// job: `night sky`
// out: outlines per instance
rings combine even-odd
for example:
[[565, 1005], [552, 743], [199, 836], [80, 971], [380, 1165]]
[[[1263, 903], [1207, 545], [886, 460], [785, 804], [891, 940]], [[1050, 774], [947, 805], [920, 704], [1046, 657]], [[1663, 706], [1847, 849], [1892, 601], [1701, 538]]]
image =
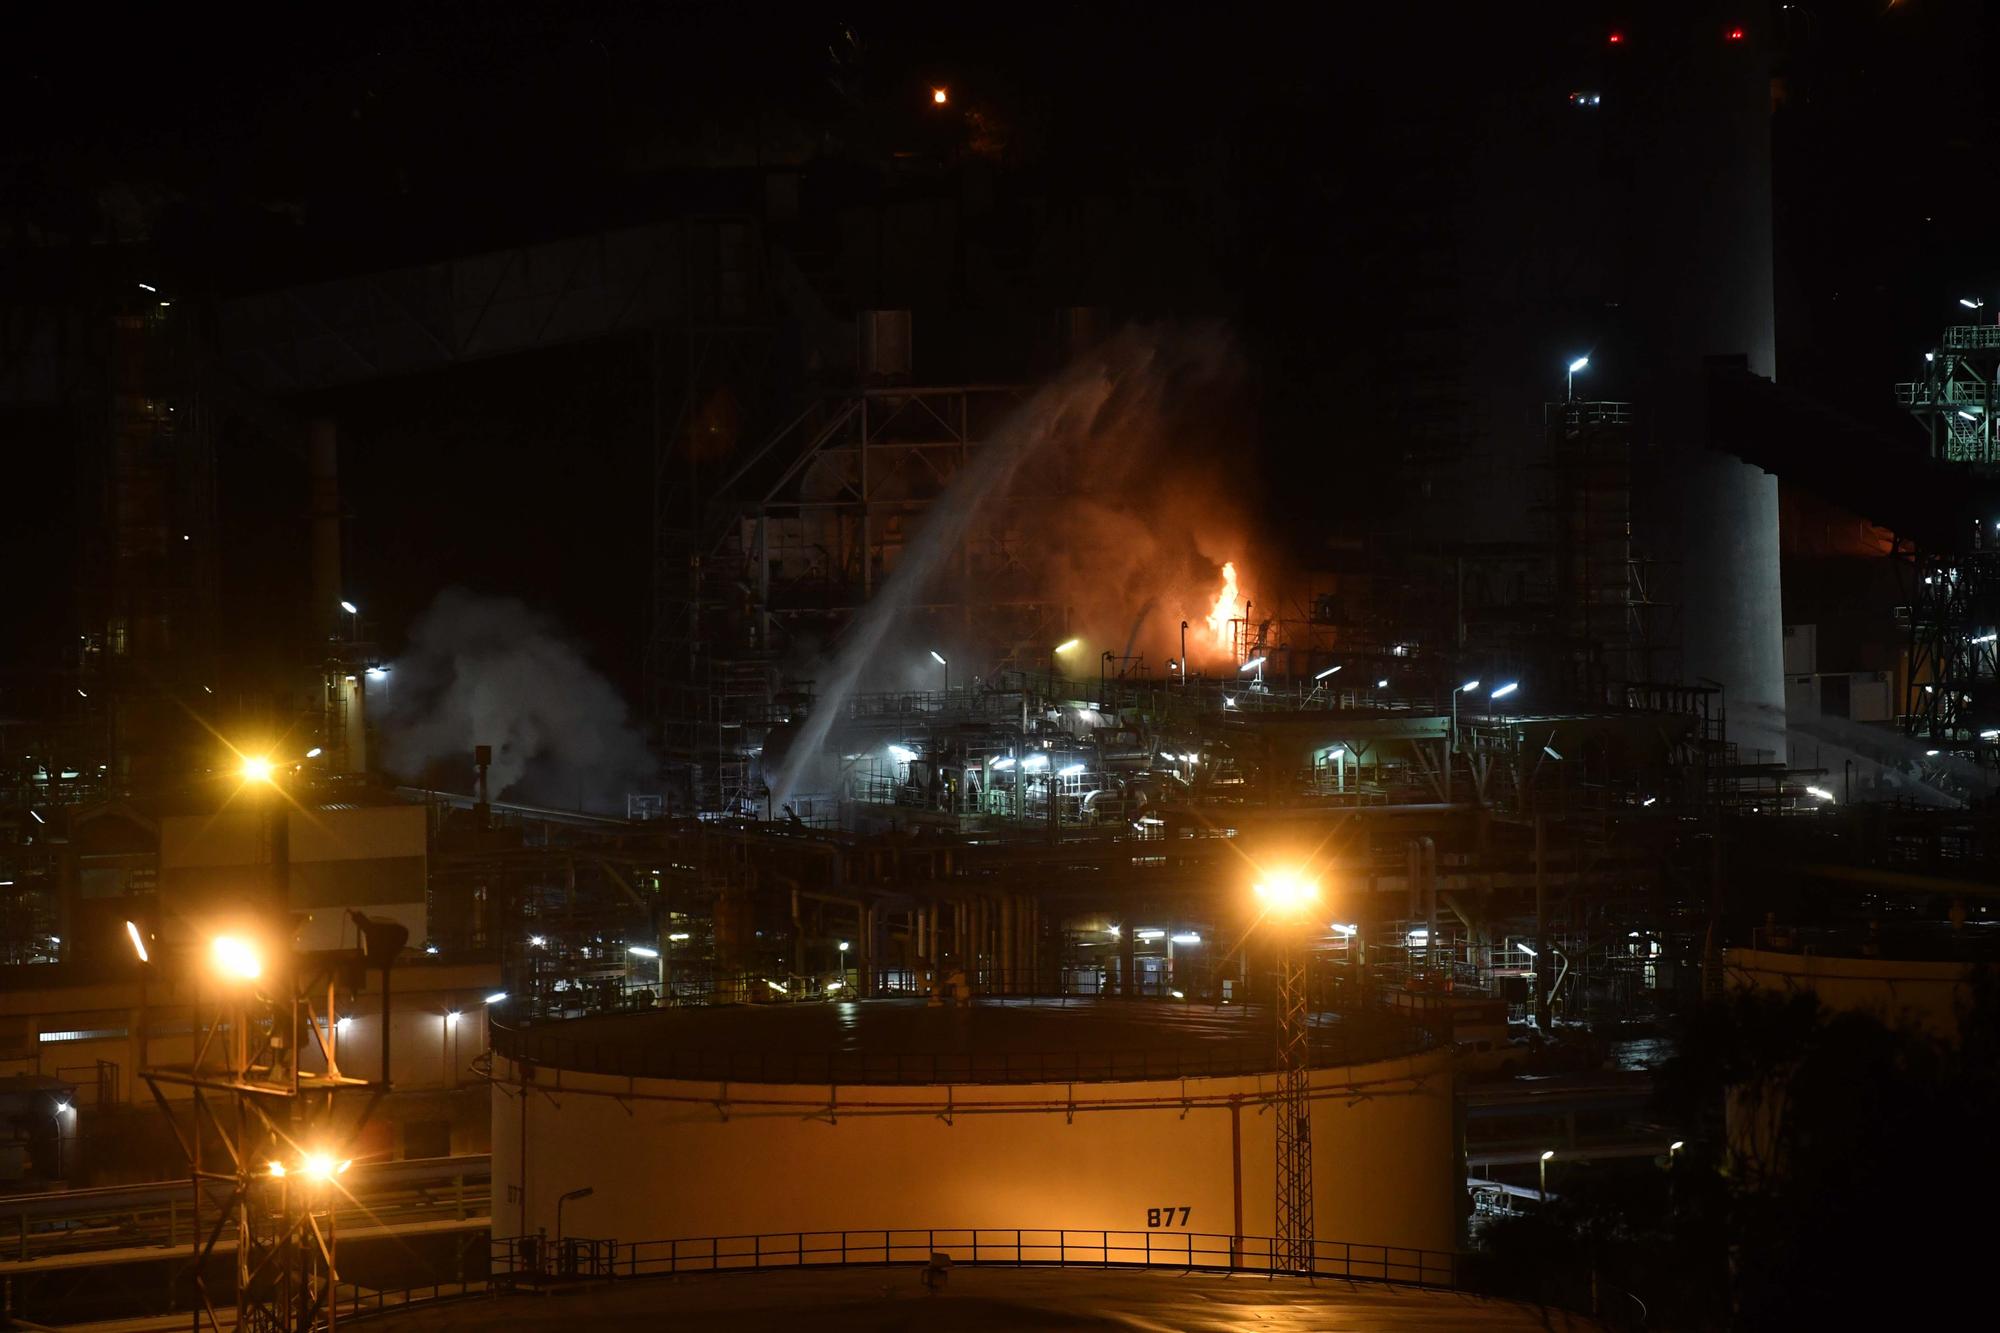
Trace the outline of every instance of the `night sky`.
[[[1042, 280], [1138, 319], [1224, 318], [1241, 344], [1256, 387], [1242, 422], [1256, 462], [1242, 478], [1279, 533], [1319, 541], [1326, 522], [1408, 482], [1399, 420], [1384, 394], [1409, 329], [1461, 313], [1475, 338], [1488, 275], [1459, 268], [1442, 288], [1408, 276], [1440, 244], [1418, 224], [1441, 208], [1460, 236], [1547, 185], [1491, 161], [1493, 110], [1612, 81], [1610, 31], [1638, 45], [1683, 8], [1584, 4], [1231, 9], [1144, 5], [959, 7], [548, 6], [465, 4], [406, 10], [240, 11], [233, 19], [88, 6], [11, 19], [1, 67], [0, 220], [9, 288], [24, 296], [60, 290], [107, 239], [131, 242], [131, 264], [184, 291], [226, 295], [595, 230], [676, 212], [701, 168], [810, 163], [830, 177], [913, 153], [949, 159], [978, 134], [1012, 196], [1043, 200], [1044, 217], [1109, 199], [1137, 219], [1126, 247]], [[1990, 233], [2000, 194], [1994, 97], [1984, 77], [1998, 19], [1976, 0], [1745, 5], [1774, 34], [1782, 95], [1775, 127], [1781, 376], [1849, 413], [1900, 427], [1887, 395], [1967, 291], [2000, 301]], [[613, 340], [286, 403], [288, 411], [333, 415], [347, 442], [351, 583], [390, 642], [446, 583], [512, 594], [557, 611], [623, 687], [636, 691], [646, 612], [650, 403], [643, 347]], [[37, 635], [67, 612], [60, 570], [65, 504], [9, 523], [0, 555]], [[277, 540], [304, 489], [282, 458], [237, 468], [224, 491], [242, 541]], [[14, 493], [69, 495], [71, 460], [14, 457]], [[286, 561], [268, 559], [236, 595], [247, 608], [279, 592]], [[956, 118], [935, 116], [926, 92], [951, 86]], [[259, 440], [222, 441], [223, 458], [265, 450]]]

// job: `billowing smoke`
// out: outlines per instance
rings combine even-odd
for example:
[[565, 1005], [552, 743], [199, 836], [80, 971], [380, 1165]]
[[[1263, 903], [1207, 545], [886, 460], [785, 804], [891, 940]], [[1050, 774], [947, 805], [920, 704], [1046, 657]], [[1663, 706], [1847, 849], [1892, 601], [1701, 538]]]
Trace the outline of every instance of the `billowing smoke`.
[[[1190, 619], [1189, 656], [1216, 658], [1204, 621], [1224, 559], [1242, 559], [1243, 510], [1241, 426], [1227, 417], [1238, 375], [1237, 358], [1217, 329], [1129, 329], [1086, 356], [1039, 391], [1001, 425], [934, 503], [829, 663], [799, 666], [817, 682], [819, 699], [778, 772], [766, 775], [780, 807], [816, 760], [847, 698], [858, 689], [937, 688], [944, 676], [925, 650], [940, 649], [956, 662], [956, 684], [990, 668], [996, 647], [978, 626], [917, 628], [913, 613], [954, 578], [962, 546], [1015, 550], [1039, 597], [1069, 605], [1073, 618], [1066, 632], [1084, 639], [1068, 669], [1093, 675], [1101, 653], [1145, 653], [1155, 673], [1178, 651], [1179, 621]], [[1028, 645], [1031, 655], [1054, 645]]]
[[408, 648], [385, 680], [371, 687], [369, 699], [390, 770], [410, 779], [468, 792], [472, 784], [474, 745], [491, 745], [490, 796], [524, 803], [623, 814], [628, 793], [657, 791], [657, 766], [631, 720], [626, 703], [553, 621], [512, 598], [484, 596], [454, 587], [441, 593], [413, 627]]

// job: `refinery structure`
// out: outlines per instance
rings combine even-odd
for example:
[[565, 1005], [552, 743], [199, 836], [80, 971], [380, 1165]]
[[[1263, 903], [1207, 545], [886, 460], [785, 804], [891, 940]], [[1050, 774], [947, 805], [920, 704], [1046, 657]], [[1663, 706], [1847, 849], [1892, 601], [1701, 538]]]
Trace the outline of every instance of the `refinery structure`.
[[[885, 1259], [941, 1250], [934, 1228], [1013, 1236], [1089, 1233], [1104, 1264], [1183, 1245], [1185, 1264], [1450, 1282], [1474, 1178], [1531, 1187], [1542, 1135], [1606, 1160], [1658, 1151], [1628, 1089], [1532, 1123], [1491, 1080], [1578, 1063], [1719, 993], [1735, 951], [1811, 920], [1827, 942], [1954, 929], [2000, 855], [1983, 802], [2000, 761], [2000, 507], [1990, 426], [2000, 330], [1970, 306], [1910, 383], [1882, 385], [1923, 427], [1904, 440], [1830, 422], [1774, 380], [1770, 196], [1765, 81], [1741, 37], [1620, 76], [1665, 108], [1627, 131], [1721, 145], [1694, 192], [1682, 167], [1622, 185], [1616, 204], [1679, 219], [1670, 242], [1720, 254], [1702, 299], [1653, 300], [1677, 276], [1648, 253], [1582, 259], [1623, 282], [1637, 311], [1617, 338], [1441, 377], [1420, 354], [1382, 381], [1413, 441], [1389, 465], [1416, 501], [1302, 541], [1232, 485], [1243, 352], [1220, 328], [1161, 318], [1071, 274], [1086, 243], [1056, 227], [996, 243], [1018, 220], [984, 162], [903, 163], [873, 191], [799, 167], [721, 173], [644, 222], [248, 293], [178, 292], [164, 276], [104, 263], [69, 275], [7, 325], [0, 400], [23, 429], [75, 445], [88, 541], [63, 647], [13, 671], [0, 737], [0, 919], [18, 1186], [37, 1191], [139, 1179], [112, 1145], [142, 1132], [188, 1159], [195, 1198], [164, 1232], [190, 1248], [198, 1323], [233, 1303], [255, 1327], [315, 1328], [396, 1264], [377, 1218], [335, 1258], [333, 1185], [351, 1163], [422, 1227], [425, 1263], [538, 1276], [718, 1259], [640, 1241], [814, 1234], [879, 1231]], [[651, 767], [574, 801], [494, 785], [536, 761], [513, 735], [462, 727], [446, 761], [419, 772], [391, 765], [405, 663], [354, 581], [343, 396], [581, 349], [620, 349], [649, 374], [641, 730]], [[1882, 531], [1905, 598], [1883, 611], [1888, 666], [1815, 660], [1813, 628], [1780, 612], [1779, 483], [1814, 488]], [[291, 480], [292, 609], [250, 658], [229, 648], [227, 462], [250, 452]], [[1817, 452], [1907, 451], [1908, 484], [1875, 487]], [[1128, 1166], [1176, 1162], [1173, 1189]]]

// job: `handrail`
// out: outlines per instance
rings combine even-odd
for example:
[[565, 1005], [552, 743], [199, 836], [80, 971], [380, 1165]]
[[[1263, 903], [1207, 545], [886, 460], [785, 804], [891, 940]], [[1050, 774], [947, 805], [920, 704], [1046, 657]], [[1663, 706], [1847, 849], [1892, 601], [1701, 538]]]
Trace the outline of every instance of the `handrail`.
[[1312, 1241], [1309, 1267], [1281, 1266], [1276, 1239], [1168, 1229], [1133, 1231], [1051, 1228], [878, 1228], [862, 1230], [766, 1233], [627, 1242], [569, 1236], [554, 1244], [543, 1236], [495, 1237], [489, 1279], [494, 1288], [576, 1279], [614, 1280], [697, 1272], [926, 1264], [937, 1253], [948, 1254], [954, 1265], [1120, 1268], [1164, 1267], [1184, 1271], [1223, 1271], [1339, 1278], [1449, 1288], [1457, 1286], [1457, 1255], [1452, 1252], [1341, 1241]]
[[[649, 1046], [634, 1040], [594, 1041], [492, 1021], [489, 1028], [494, 1051], [508, 1058], [576, 1072], [682, 1081], [869, 1086], [1157, 1081], [1196, 1077], [1235, 1077], [1273, 1073], [1274, 1056], [1254, 1043], [1235, 1043], [1216, 1049], [915, 1052], [770, 1052], [744, 1049], [682, 1050]], [[1425, 1024], [1405, 1020], [1315, 1029], [1310, 1058], [1315, 1067], [1346, 1067], [1419, 1053], [1442, 1044], [1438, 1034]]]

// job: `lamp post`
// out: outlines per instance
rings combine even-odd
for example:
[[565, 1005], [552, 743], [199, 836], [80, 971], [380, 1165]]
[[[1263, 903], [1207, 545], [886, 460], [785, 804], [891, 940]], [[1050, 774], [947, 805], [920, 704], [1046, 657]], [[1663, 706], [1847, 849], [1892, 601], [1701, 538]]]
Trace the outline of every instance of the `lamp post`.
[[1492, 713], [1492, 702], [1504, 699], [1516, 693], [1519, 687], [1519, 681], [1511, 681], [1495, 687], [1489, 694], [1487, 714], [1490, 720]]
[[929, 651], [932, 658], [943, 670], [943, 688], [947, 704], [949, 700], [950, 681], [948, 660], [934, 649]]
[[1545, 1206], [1547, 1199], [1547, 1166], [1549, 1162], [1555, 1155], [1555, 1151], [1551, 1149], [1542, 1151], [1539, 1161], [1540, 1201]]
[[1180, 671], [1183, 690], [1186, 688], [1188, 672], [1186, 644], [1189, 622], [1185, 619], [1180, 622]]
[[1300, 871], [1267, 874], [1253, 889], [1277, 935], [1276, 1038], [1278, 1089], [1275, 1107], [1275, 1233], [1271, 1266], [1294, 1272], [1312, 1270], [1314, 1225], [1310, 1107], [1310, 1058], [1305, 966], [1298, 938], [1305, 916], [1319, 899], [1319, 884]]
[[1574, 402], [1574, 375], [1588, 366], [1589, 360], [1587, 355], [1572, 360], [1568, 365], [1567, 393], [1566, 401]]
[[1080, 638], [1071, 638], [1051, 648], [1050, 662], [1051, 690], [1052, 694], [1058, 667], [1058, 657], [1070, 653], [1080, 645]]
[[358, 642], [358, 607], [350, 601], [342, 600], [339, 604], [341, 610], [350, 615], [350, 642]]

